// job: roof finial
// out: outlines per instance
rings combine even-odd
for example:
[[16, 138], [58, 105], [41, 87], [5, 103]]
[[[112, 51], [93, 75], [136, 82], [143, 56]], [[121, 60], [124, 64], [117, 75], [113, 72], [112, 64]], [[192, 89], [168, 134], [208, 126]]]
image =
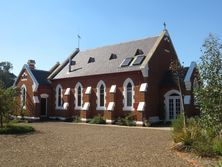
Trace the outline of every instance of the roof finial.
[[165, 22], [163, 23], [164, 29], [165, 31], [166, 29], [166, 23]]
[[81, 37], [78, 33], [77, 35], [78, 41], [78, 49], [80, 46], [80, 41]]

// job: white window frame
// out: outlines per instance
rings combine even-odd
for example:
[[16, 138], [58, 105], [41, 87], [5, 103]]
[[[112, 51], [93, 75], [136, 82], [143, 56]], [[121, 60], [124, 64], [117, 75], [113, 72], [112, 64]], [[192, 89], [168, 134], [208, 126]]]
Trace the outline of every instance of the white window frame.
[[[26, 104], [27, 100], [26, 102], [27, 98], [27, 89], [24, 83], [21, 87], [21, 97], [20, 95], [21, 101], [21, 108], [22, 106], [24, 110], [25, 108], [26, 110]], [[24, 101], [23, 96], [23, 89], [25, 89], [25, 103], [23, 107], [23, 101]]]
[[[124, 82], [123, 87], [123, 98], [124, 96], [123, 101], [123, 111], [133, 111], [135, 110], [134, 106], [135, 100], [135, 92], [134, 87], [135, 87], [133, 82], [131, 78], [127, 78]], [[132, 87], [132, 106], [127, 106], [127, 87], [128, 83], [131, 83]]]
[[[81, 110], [83, 107], [83, 87], [81, 83], [79, 82], [78, 82], [75, 87], [75, 95], [74, 93], [75, 98], [74, 102], [75, 106], [75, 110]], [[78, 106], [78, 88], [81, 87], [81, 106]]]
[[[97, 89], [96, 87], [97, 91], [96, 93], [97, 99], [97, 103], [96, 101], [97, 105], [96, 110], [106, 110], [106, 85], [104, 81], [102, 80], [100, 80], [97, 85]], [[100, 106], [100, 88], [103, 84], [104, 88], [104, 106]]]
[[[56, 99], [56, 109], [63, 109], [63, 95], [62, 91], [63, 91], [62, 87], [59, 83], [56, 87], [56, 95], [55, 93]], [[58, 105], [58, 100], [59, 96], [58, 92], [59, 94], [59, 89], [61, 89], [61, 106]]]

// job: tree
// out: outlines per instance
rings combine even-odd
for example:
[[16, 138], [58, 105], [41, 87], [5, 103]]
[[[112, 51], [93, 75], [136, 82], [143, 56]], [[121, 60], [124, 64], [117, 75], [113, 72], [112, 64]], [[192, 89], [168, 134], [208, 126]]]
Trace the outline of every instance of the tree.
[[200, 62], [198, 66], [199, 74], [199, 83], [201, 83], [201, 85], [197, 88], [194, 91], [197, 103], [200, 108], [201, 114], [201, 124], [203, 128], [208, 129], [212, 129], [215, 133], [219, 133], [221, 131], [222, 125], [222, 45], [220, 42], [219, 38], [211, 34], [209, 36], [204, 42], [202, 49], [202, 55], [200, 59]]
[[0, 86], [0, 125], [2, 129], [3, 125], [3, 118], [8, 118], [8, 115], [13, 112], [13, 111], [15, 108], [16, 103], [16, 99], [15, 99], [18, 94], [18, 92], [15, 88], [11, 87], [6, 89], [1, 85]]
[[7, 88], [13, 85], [14, 82], [16, 77], [13, 73], [10, 72], [10, 69], [11, 71], [13, 67], [11, 63], [9, 62], [0, 62], [0, 81], [3, 82], [3, 86]]
[[184, 110], [183, 96], [182, 87], [183, 78], [184, 74], [184, 70], [183, 65], [182, 67], [177, 59], [173, 59], [171, 60], [170, 69], [173, 75], [174, 81], [175, 79], [176, 84], [178, 87], [180, 94], [181, 110], [181, 111], [183, 115], [183, 126], [185, 129], [186, 125], [186, 120]]

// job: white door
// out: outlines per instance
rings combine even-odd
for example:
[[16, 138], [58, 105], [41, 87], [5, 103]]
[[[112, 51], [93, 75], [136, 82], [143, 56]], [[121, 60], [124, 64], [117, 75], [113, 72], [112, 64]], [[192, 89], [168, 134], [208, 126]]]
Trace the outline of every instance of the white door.
[[179, 96], [169, 96], [168, 99], [167, 114], [167, 118], [166, 116], [167, 121], [172, 121], [170, 120], [176, 119], [177, 115], [179, 115], [181, 111], [181, 107], [180, 98]]

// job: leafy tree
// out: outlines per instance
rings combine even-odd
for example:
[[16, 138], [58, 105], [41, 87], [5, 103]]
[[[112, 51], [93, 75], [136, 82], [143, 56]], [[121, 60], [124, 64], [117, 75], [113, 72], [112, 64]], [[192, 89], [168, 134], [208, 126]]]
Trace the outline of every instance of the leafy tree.
[[0, 62], [0, 81], [3, 82], [3, 86], [7, 88], [13, 85], [14, 81], [16, 77], [13, 73], [10, 72], [10, 71], [13, 67], [11, 63], [9, 62]]
[[1, 86], [0, 84], [0, 125], [2, 129], [3, 125], [3, 118], [8, 118], [8, 115], [13, 112], [14, 109], [16, 104], [16, 99], [14, 98], [18, 95], [18, 91], [15, 88], [11, 87], [6, 89]]
[[199, 83], [202, 83], [199, 87], [195, 89], [195, 95], [198, 106], [199, 105], [201, 113], [201, 124], [203, 128], [207, 129], [211, 129], [213, 133], [219, 133], [222, 127], [222, 45], [217, 37], [211, 34], [209, 36], [204, 42], [202, 50], [202, 55], [200, 59], [200, 62], [198, 66], [199, 70]]

